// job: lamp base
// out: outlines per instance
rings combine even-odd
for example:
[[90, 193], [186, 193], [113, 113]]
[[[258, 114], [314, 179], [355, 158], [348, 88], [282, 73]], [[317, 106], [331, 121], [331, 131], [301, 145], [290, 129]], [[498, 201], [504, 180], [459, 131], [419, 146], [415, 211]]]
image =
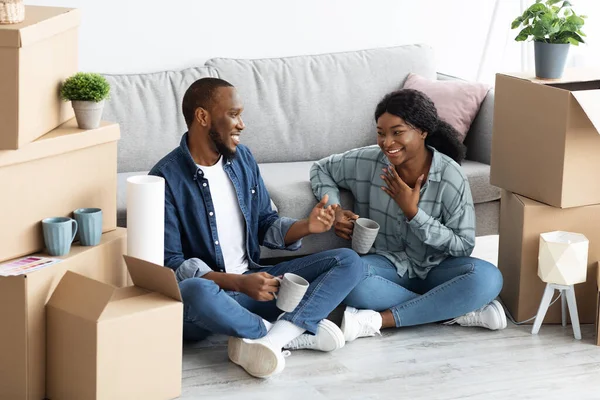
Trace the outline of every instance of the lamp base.
[[555, 289], [559, 291], [561, 296], [562, 326], [566, 326], [566, 309], [568, 304], [569, 311], [575, 339], [581, 340], [581, 333], [575, 296], [574, 285], [562, 285], [550, 283], [547, 283], [532, 330], [532, 334], [537, 334], [539, 331], [553, 296]]

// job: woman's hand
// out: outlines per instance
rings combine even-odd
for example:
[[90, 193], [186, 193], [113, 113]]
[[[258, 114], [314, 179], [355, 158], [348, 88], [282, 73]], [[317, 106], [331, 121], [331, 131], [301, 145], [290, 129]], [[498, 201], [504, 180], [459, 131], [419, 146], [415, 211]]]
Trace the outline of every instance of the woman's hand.
[[383, 169], [384, 173], [381, 177], [385, 182], [388, 187], [381, 187], [398, 205], [400, 207], [407, 219], [411, 220], [418, 213], [418, 204], [420, 197], [420, 188], [425, 175], [421, 175], [416, 181], [414, 189], [409, 186], [402, 180], [393, 166], [391, 166]]
[[333, 208], [335, 212], [335, 222], [334, 226], [335, 234], [343, 239], [350, 240], [353, 232], [354, 225], [354, 221], [360, 217], [351, 211], [342, 209], [341, 206], [336, 204]]

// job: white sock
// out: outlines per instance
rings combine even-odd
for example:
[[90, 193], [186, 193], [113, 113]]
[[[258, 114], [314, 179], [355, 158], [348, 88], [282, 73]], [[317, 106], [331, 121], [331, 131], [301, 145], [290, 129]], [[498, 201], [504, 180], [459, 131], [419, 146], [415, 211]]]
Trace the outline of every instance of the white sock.
[[278, 348], [282, 348], [294, 339], [304, 333], [305, 329], [297, 326], [288, 321], [280, 320], [274, 323], [267, 335], [263, 339], [267, 340]]
[[273, 324], [268, 321], [264, 319], [262, 319], [263, 323], [266, 328], [267, 332], [269, 332], [273, 325]]

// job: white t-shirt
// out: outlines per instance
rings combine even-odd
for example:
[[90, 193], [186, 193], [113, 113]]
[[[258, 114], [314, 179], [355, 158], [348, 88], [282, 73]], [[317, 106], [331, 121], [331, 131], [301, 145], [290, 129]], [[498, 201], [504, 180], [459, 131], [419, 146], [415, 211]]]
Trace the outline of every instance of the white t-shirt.
[[224, 169], [224, 159], [222, 156], [215, 165], [209, 167], [197, 165], [204, 172], [204, 177], [208, 180], [214, 209], [214, 216], [209, 214], [209, 218], [216, 218], [216, 222], [219, 241], [218, 246], [220, 246], [224, 257], [225, 269], [227, 273], [241, 274], [248, 271], [248, 260], [245, 245], [245, 221], [239, 205], [234, 186]]

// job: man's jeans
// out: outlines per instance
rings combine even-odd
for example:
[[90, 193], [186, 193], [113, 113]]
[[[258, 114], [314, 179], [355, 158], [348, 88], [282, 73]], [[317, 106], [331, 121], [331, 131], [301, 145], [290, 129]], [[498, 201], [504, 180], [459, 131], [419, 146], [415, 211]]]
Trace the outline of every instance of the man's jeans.
[[[262, 319], [273, 321], [283, 312], [276, 307], [275, 300], [263, 302], [255, 300], [242, 293], [221, 290], [215, 282], [202, 278], [192, 278], [182, 281], [179, 285], [184, 304], [184, 340], [200, 340], [213, 333], [252, 339], [263, 337], [268, 333]], [[289, 272], [301, 276], [310, 282], [309, 289], [294, 312], [284, 314], [281, 319], [286, 320], [312, 333], [316, 333], [318, 323], [337, 307], [356, 285], [366, 277], [365, 265], [356, 253], [349, 249], [337, 249], [323, 252], [281, 263], [274, 266], [251, 271], [246, 273], [266, 272], [274, 276], [279, 276]]]
[[429, 271], [426, 279], [409, 278], [407, 272], [402, 278], [398, 275], [395, 266], [386, 258], [379, 255], [367, 255], [362, 258], [367, 268], [367, 276], [349, 295], [344, 301], [345, 304], [361, 309], [369, 309], [377, 311], [391, 310], [397, 327], [417, 325], [452, 319], [483, 307], [497, 297], [503, 285], [503, 279], [499, 270], [493, 265], [483, 260], [470, 257], [450, 257]]

